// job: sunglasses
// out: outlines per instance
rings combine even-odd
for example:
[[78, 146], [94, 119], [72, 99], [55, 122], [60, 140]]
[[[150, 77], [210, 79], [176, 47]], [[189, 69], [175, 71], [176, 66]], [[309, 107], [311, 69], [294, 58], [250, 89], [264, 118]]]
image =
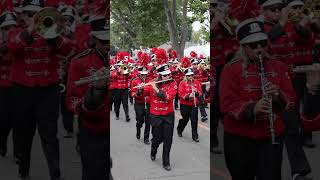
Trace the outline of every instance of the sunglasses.
[[187, 77], [193, 77], [193, 75], [187, 75]]
[[247, 45], [252, 49], [256, 49], [258, 46], [259, 45], [263, 48], [267, 46], [268, 45], [268, 41], [266, 40], [261, 40], [263, 41], [259, 41], [245, 44], [243, 45]]
[[168, 75], [162, 75], [162, 77], [166, 77], [170, 75], [171, 74], [166, 74]]
[[302, 9], [303, 6], [299, 5], [293, 5], [295, 6], [291, 6], [291, 8], [297, 10], [298, 9]]
[[320, 5], [318, 5], [314, 7], [314, 10], [320, 10]]
[[28, 11], [24, 11], [23, 14], [31, 18], [32, 17], [36, 14], [36, 12]]
[[73, 23], [74, 22], [74, 18], [73, 17], [65, 16], [65, 21], [68, 22]]

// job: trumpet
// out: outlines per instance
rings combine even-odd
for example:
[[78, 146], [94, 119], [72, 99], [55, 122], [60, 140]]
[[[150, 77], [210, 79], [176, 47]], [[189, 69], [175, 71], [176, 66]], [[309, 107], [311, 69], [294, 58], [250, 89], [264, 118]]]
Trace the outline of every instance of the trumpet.
[[126, 64], [122, 64], [124, 65], [121, 65], [120, 69], [122, 70], [124, 75], [130, 74], [129, 73], [129, 66]]
[[191, 86], [193, 97], [194, 103], [194, 107], [198, 107], [196, 105], [196, 100], [195, 89], [193, 81], [191, 79]]
[[46, 39], [53, 39], [57, 37], [64, 31], [65, 27], [65, 19], [63, 15], [55, 8], [43, 8], [43, 9], [36, 13], [34, 17], [34, 28], [37, 33], [42, 37]]
[[[272, 98], [273, 97], [266, 94], [266, 86], [267, 80], [265, 76], [265, 73], [263, 63], [263, 59], [261, 54], [259, 54], [259, 57], [260, 73], [261, 87], [262, 91], [262, 95], [266, 98], [270, 100], [270, 102], [272, 102]], [[278, 144], [275, 139], [275, 131], [273, 121], [272, 104], [272, 103], [271, 104], [271, 112], [268, 114], [269, 126], [271, 137], [271, 141], [273, 145], [274, 145]]]
[[170, 78], [168, 79], [162, 80], [149, 82], [144, 84], [145, 85], [138, 85], [133, 87], [132, 89], [136, 88], [140, 88], [144, 87], [148, 85], [161, 83], [173, 80], [174, 79]]

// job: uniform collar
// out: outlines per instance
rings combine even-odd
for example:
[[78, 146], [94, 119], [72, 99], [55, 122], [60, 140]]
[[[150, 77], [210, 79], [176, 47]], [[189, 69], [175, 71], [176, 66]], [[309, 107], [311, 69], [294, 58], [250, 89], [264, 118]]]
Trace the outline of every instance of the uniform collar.
[[99, 51], [97, 47], [95, 49], [95, 53], [99, 58], [105, 62], [105, 65], [109, 67], [108, 64], [109, 66], [109, 61], [107, 57], [106, 57]]

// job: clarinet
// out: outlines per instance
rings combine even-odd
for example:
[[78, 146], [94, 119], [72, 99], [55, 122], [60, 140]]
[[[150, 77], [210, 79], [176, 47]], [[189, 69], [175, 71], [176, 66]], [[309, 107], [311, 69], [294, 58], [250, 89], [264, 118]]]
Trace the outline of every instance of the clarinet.
[[196, 98], [195, 93], [194, 82], [192, 79], [191, 81], [192, 92], [194, 95], [194, 99], [193, 97], [194, 101], [194, 107], [196, 107]]
[[270, 96], [266, 94], [266, 90], [267, 78], [265, 76], [265, 72], [263, 64], [263, 59], [261, 54], [259, 54], [259, 58], [260, 72], [260, 77], [262, 89], [262, 94], [266, 99], [270, 100], [271, 104], [271, 111], [268, 115], [269, 126], [271, 137], [271, 141], [273, 145], [274, 145], [278, 144], [275, 139], [275, 133], [273, 121], [272, 104], [272, 96]]

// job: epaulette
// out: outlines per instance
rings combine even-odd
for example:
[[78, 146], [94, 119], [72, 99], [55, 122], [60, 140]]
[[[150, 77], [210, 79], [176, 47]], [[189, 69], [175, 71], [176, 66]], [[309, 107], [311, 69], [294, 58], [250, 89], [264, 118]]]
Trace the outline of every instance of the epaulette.
[[72, 60], [77, 59], [78, 59], [87, 55], [91, 53], [92, 51], [92, 49], [86, 49], [86, 50], [76, 55], [72, 58]]

